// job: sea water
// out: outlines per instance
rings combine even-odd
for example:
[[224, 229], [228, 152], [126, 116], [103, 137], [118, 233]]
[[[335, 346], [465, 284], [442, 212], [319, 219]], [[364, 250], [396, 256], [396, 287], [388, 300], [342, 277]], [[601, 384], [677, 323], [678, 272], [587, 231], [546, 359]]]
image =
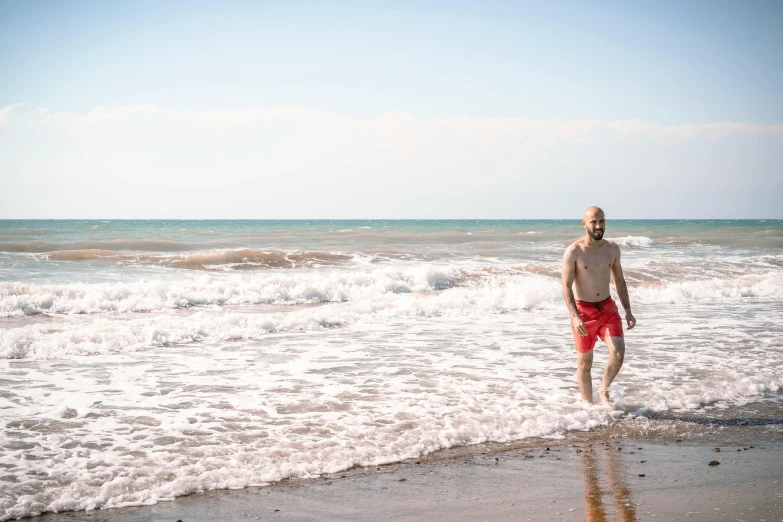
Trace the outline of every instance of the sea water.
[[[596, 428], [654, 412], [710, 412], [740, 404], [780, 400], [783, 383], [783, 221], [608, 221], [606, 237], [619, 245], [637, 327], [626, 333], [626, 362], [611, 389], [616, 410], [583, 404], [575, 383], [575, 352], [559, 278], [563, 249], [584, 232], [576, 221], [95, 221], [0, 221], [0, 521], [41, 512], [149, 504], [200, 491], [261, 485], [287, 478], [308, 478], [353, 467], [390, 463], [461, 445], [510, 441]], [[593, 374], [597, 383], [606, 359], [606, 347], [599, 340]]]

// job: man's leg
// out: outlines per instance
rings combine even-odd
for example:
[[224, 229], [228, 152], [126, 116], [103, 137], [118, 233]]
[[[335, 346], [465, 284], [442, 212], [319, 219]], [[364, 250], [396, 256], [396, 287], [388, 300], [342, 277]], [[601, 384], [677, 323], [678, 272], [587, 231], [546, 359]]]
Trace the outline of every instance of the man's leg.
[[590, 403], [594, 402], [593, 401], [592, 384], [591, 371], [593, 359], [593, 350], [583, 353], [577, 352], [578, 359], [577, 376], [578, 385], [583, 399]]
[[608, 348], [609, 356], [604, 372], [603, 378], [599, 390], [599, 396], [604, 403], [611, 404], [608, 393], [609, 387], [620, 370], [623, 363], [625, 349], [624, 338], [620, 337], [611, 337], [607, 335], [606, 342]]

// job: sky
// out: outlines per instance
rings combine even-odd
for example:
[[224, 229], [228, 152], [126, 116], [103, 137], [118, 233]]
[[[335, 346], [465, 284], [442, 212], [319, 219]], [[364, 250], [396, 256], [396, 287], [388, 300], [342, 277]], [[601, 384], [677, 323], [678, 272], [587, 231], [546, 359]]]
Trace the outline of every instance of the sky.
[[580, 215], [584, 207], [596, 203], [618, 218], [783, 218], [783, 3], [777, 2], [234, 2], [22, 2], [0, 1], [0, 218], [522, 218], [566, 218]]

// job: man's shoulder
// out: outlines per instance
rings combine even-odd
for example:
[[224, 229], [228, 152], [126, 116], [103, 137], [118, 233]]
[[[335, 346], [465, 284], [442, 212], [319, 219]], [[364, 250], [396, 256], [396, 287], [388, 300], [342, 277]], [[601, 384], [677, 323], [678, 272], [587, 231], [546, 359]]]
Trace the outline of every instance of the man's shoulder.
[[620, 247], [614, 242], [610, 240], [604, 240], [605, 242], [605, 247], [608, 248], [612, 255], [616, 256], [620, 254]]
[[583, 247], [582, 243], [583, 239], [581, 238], [574, 241], [567, 247], [565, 251], [565, 255], [568, 256], [578, 255], [581, 251]]

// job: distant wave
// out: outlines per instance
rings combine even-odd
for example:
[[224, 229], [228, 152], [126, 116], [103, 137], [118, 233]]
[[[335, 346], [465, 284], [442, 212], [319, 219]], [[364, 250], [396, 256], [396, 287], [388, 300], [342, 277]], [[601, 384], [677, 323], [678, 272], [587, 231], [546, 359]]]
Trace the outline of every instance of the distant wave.
[[92, 240], [85, 240], [69, 242], [51, 242], [38, 240], [10, 242], [0, 242], [0, 252], [41, 253], [64, 251], [95, 250], [123, 251], [158, 252], [191, 250], [196, 247], [190, 244], [167, 240], [151, 240], [117, 239], [100, 241]]
[[613, 242], [621, 246], [637, 248], [647, 248], [653, 246], [653, 241], [651, 238], [644, 236], [622, 236], [624, 237], [612, 238], [608, 238]]
[[91, 248], [83, 249], [50, 251], [31, 253], [34, 257], [59, 261], [71, 261], [75, 262], [101, 259], [115, 262], [122, 265], [151, 265], [190, 270], [223, 271], [240, 270], [260, 270], [274, 268], [310, 268], [347, 262], [352, 260], [355, 256], [339, 253], [299, 251], [267, 250], [249, 248], [237, 249], [222, 249], [177, 253], [128, 252]]

